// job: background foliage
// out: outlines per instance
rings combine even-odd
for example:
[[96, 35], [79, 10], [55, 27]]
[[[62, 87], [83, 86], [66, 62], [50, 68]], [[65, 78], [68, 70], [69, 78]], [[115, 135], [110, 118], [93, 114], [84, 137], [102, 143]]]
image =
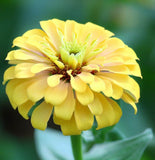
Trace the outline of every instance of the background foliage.
[[[105, 27], [115, 33], [115, 35], [123, 40], [127, 44], [135, 50], [140, 60], [139, 64], [140, 64], [142, 71], [143, 79], [135, 79], [139, 82], [141, 89], [141, 98], [138, 107], [138, 113], [135, 117], [132, 107], [123, 103], [121, 104], [124, 114], [117, 126], [127, 137], [132, 136], [141, 132], [147, 128], [152, 128], [155, 132], [155, 97], [154, 90], [155, 92], [155, 14], [155, 0], [77, 0], [46, 0], [42, 1], [34, 0], [0, 0], [0, 52], [1, 56], [0, 63], [0, 81], [2, 82], [4, 70], [9, 66], [5, 60], [7, 52], [11, 50], [12, 40], [26, 31], [33, 28], [40, 28], [39, 21], [55, 18], [64, 20], [71, 19], [75, 20], [81, 23], [85, 23], [89, 21]], [[25, 121], [18, 113], [12, 109], [5, 94], [4, 86], [0, 82], [0, 155], [0, 159], [5, 160], [39, 160], [35, 148], [33, 136], [33, 130], [29, 121]], [[143, 156], [141, 160], [153, 160], [155, 156], [155, 139], [153, 139]], [[48, 125], [53, 126], [52, 122]]]

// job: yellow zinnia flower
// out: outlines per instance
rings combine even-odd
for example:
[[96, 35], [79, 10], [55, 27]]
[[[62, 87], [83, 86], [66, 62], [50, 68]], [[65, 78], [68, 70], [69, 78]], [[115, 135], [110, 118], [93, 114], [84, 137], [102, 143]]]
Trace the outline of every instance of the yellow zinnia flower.
[[134, 79], [128, 75], [132, 75], [141, 77], [140, 69], [138, 63], [135, 61], [138, 59], [134, 51], [122, 42], [120, 39], [113, 37], [113, 33], [99, 26], [89, 22], [85, 24], [80, 24], [71, 20], [63, 21], [55, 19], [40, 22], [41, 26], [43, 30], [37, 29], [33, 29], [16, 38], [13, 42], [13, 46], [16, 46], [20, 48], [8, 53], [6, 58], [12, 66], [5, 71], [4, 76], [4, 83], [9, 80], [6, 86], [6, 92], [10, 101], [10, 102], [14, 109], [18, 108], [19, 113], [26, 119], [28, 119], [28, 113], [35, 104], [42, 99], [43, 101], [32, 111], [31, 122], [33, 127], [43, 130], [47, 128], [47, 123], [52, 114], [54, 122], [62, 127], [61, 128], [64, 135], [76, 135], [81, 133], [81, 131], [90, 129], [92, 126], [95, 118], [97, 122], [97, 129], [114, 125], [119, 121], [122, 114], [121, 108], [119, 106], [113, 99], [122, 99], [127, 103], [131, 104], [135, 110], [135, 114], [137, 110], [135, 103], [137, 103], [140, 96], [140, 91], [139, 86]]

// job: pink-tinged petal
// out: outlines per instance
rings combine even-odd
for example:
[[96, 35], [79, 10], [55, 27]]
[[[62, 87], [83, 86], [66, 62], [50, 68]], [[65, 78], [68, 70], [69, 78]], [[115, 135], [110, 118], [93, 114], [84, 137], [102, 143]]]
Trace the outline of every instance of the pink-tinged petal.
[[24, 117], [22, 118], [29, 119], [28, 114], [28, 113], [32, 107], [35, 103], [31, 101], [28, 100], [28, 101], [19, 106], [18, 105], [18, 109], [19, 113]]
[[77, 102], [77, 103], [74, 114], [77, 127], [79, 130], [87, 130], [91, 128], [93, 124], [94, 120], [94, 118], [93, 114], [92, 114], [87, 106], [84, 106]]
[[63, 103], [67, 96], [68, 92], [68, 85], [70, 84], [63, 82], [60, 83], [60, 84], [55, 87], [48, 87], [45, 94], [45, 100], [46, 102], [51, 104], [55, 106], [56, 105], [61, 105], [59, 104]]
[[88, 85], [85, 91], [85, 92], [80, 93], [82, 92], [77, 92], [76, 90], [76, 97], [81, 104], [86, 105], [87, 105], [93, 102], [94, 98], [94, 94], [93, 93], [89, 87]]
[[52, 113], [53, 107], [52, 105], [48, 104], [44, 101], [45, 102], [42, 102], [39, 106], [38, 105], [32, 113], [31, 122], [33, 127], [41, 130], [45, 130], [47, 126], [47, 124], [50, 118]]
[[57, 118], [59, 118], [63, 120], [70, 120], [72, 116], [75, 109], [75, 100], [72, 88], [70, 87], [72, 86], [68, 86], [68, 94], [64, 102], [63, 101], [60, 105], [56, 105], [54, 108], [54, 112]]

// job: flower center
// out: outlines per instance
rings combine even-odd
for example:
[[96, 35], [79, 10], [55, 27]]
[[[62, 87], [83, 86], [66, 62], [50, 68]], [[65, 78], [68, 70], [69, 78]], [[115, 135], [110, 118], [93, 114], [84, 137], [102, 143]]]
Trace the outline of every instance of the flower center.
[[[52, 70], [50, 74], [51, 75], [58, 74], [63, 75], [61, 78], [61, 80], [63, 80], [67, 82], [70, 82], [70, 76], [67, 72], [68, 70], [69, 72], [69, 70], [68, 66], [66, 66], [62, 69], [60, 69], [60, 68], [56, 66], [55, 69]], [[76, 69], [71, 71], [71, 75], [74, 77], [81, 73], [81, 68], [76, 68]]]

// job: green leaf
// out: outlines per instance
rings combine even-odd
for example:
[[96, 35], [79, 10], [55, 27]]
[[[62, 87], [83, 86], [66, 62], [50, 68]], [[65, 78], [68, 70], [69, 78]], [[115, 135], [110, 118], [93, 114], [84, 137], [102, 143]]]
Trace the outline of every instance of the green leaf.
[[72, 160], [74, 159], [72, 153], [71, 143], [70, 140], [70, 136], [66, 136], [62, 135], [62, 133], [53, 129], [46, 129], [45, 131], [35, 130], [35, 142], [37, 151], [39, 156], [40, 156], [41, 160]]
[[[147, 130], [140, 134], [131, 138], [120, 140], [113, 142], [109, 142], [97, 144], [94, 145], [89, 152], [84, 152], [84, 160], [140, 160], [144, 150], [149, 143], [153, 136], [152, 132], [149, 128]], [[35, 130], [35, 141], [37, 150], [39, 155], [42, 160], [47, 160], [51, 159], [56, 160], [72, 160], [74, 159], [72, 153], [70, 138], [69, 136], [63, 136], [61, 132], [51, 129], [46, 129], [45, 131]]]
[[95, 145], [89, 152], [85, 153], [84, 158], [86, 160], [140, 160], [144, 150], [150, 141], [152, 139], [153, 135], [152, 131], [149, 128], [142, 133], [138, 135], [131, 138], [128, 138], [126, 139], [113, 142], [111, 142]]

